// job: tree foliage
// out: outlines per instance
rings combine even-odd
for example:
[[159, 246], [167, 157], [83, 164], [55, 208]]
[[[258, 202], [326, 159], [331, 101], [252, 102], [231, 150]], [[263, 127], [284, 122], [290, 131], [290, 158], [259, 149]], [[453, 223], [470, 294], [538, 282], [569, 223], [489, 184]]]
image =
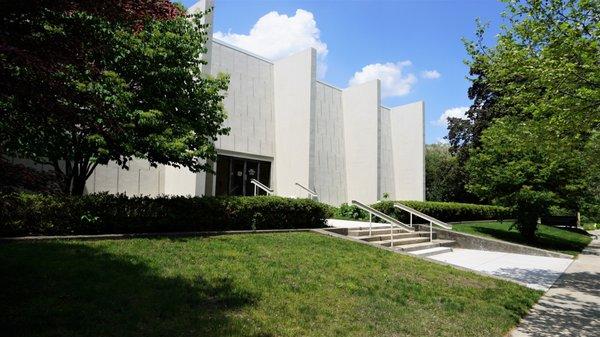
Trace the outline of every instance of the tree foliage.
[[441, 201], [472, 202], [479, 201], [471, 194], [465, 190], [466, 173], [464, 169], [460, 164], [458, 158], [450, 153], [450, 146], [443, 144], [431, 144], [426, 146], [425, 162], [426, 174], [426, 200], [431, 201]]
[[488, 197], [517, 209], [517, 224], [522, 233], [533, 239], [537, 219], [550, 205], [555, 204], [575, 210], [597, 198], [598, 182], [588, 179], [598, 174], [600, 109], [600, 2], [585, 0], [525, 0], [521, 1], [508, 1], [506, 17], [509, 23], [499, 36], [496, 46], [490, 48], [474, 43], [468, 43], [467, 48], [472, 57], [471, 67], [482, 67], [486, 89], [494, 94], [493, 111], [500, 111], [480, 134], [480, 146], [475, 150], [471, 149], [467, 167], [470, 173], [469, 189], [481, 197]]
[[166, 0], [117, 0], [95, 1], [55, 0], [26, 0], [13, 2], [3, 2], [0, 17], [0, 115], [1, 151], [6, 155], [21, 156], [52, 165], [63, 182], [64, 193], [83, 194], [85, 182], [97, 165], [115, 161], [125, 169], [132, 157], [145, 158], [153, 165], [162, 164], [188, 167], [191, 171], [210, 170], [207, 160], [216, 155], [213, 144], [217, 136], [228, 132], [221, 126], [226, 117], [221, 103], [228, 81], [224, 75], [214, 78], [202, 73], [202, 55], [206, 50], [206, 26], [202, 24], [201, 15], [186, 16], [182, 8]]

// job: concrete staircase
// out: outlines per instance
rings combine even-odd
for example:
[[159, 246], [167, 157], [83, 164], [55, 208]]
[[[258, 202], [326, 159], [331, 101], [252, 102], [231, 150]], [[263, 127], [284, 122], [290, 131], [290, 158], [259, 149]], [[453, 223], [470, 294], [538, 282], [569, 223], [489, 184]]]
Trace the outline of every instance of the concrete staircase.
[[451, 247], [456, 243], [451, 240], [442, 240], [436, 239], [436, 232], [432, 234], [434, 240], [430, 241], [430, 233], [422, 231], [408, 231], [396, 228], [392, 229], [388, 226], [373, 226], [369, 236], [369, 228], [348, 229], [348, 235], [354, 238], [392, 248], [396, 250], [409, 253], [415, 255], [425, 257], [453, 251]]

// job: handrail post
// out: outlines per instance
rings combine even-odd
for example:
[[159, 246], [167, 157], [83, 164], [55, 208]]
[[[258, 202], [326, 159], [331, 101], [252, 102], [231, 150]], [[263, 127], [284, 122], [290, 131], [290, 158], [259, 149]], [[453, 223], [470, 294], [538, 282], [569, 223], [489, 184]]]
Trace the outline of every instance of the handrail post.
[[394, 244], [393, 239], [393, 225], [390, 221], [390, 245], [393, 249]]
[[413, 213], [409, 212], [410, 216], [410, 226], [413, 227]]
[[369, 236], [373, 235], [372, 234], [372, 215], [373, 214], [369, 213]]
[[252, 184], [254, 185], [254, 196], [258, 195], [257, 194], [257, 185], [256, 184]]
[[433, 240], [432, 235], [432, 221], [430, 221], [429, 231], [430, 237], [430, 242], [434, 241]]

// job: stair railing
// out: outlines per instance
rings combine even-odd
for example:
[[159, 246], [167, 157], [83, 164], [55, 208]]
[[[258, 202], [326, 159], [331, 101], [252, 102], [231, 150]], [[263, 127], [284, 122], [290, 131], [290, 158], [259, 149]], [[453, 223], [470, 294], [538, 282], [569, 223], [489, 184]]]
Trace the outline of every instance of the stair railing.
[[251, 179], [251, 181], [250, 181], [254, 186], [254, 194], [256, 197], [257, 193], [257, 188], [259, 188], [265, 192], [266, 192], [267, 195], [270, 195], [274, 193], [274, 190], [270, 188], [262, 183], [255, 179]]
[[434, 223], [435, 224], [445, 229], [451, 229], [450, 225], [442, 221], [432, 217], [400, 203], [395, 203], [393, 206], [404, 211], [408, 212], [410, 215], [410, 220], [409, 224], [412, 228], [413, 222], [413, 215], [423, 219], [429, 221], [429, 234], [430, 242], [434, 241], [433, 240], [433, 233], [432, 228]]
[[308, 192], [311, 197], [316, 199], [318, 198], [318, 194], [315, 191], [308, 188], [304, 186], [297, 182], [295, 182], [295, 185], [299, 187], [307, 192]]
[[408, 227], [407, 225], [392, 217], [371, 207], [364, 204], [355, 200], [351, 200], [351, 204], [369, 213], [369, 236], [372, 236], [372, 216], [375, 216], [383, 220], [388, 222], [390, 225], [390, 246], [394, 247], [393, 234], [394, 227], [398, 228], [407, 232], [411, 232], [413, 231], [412, 227]]

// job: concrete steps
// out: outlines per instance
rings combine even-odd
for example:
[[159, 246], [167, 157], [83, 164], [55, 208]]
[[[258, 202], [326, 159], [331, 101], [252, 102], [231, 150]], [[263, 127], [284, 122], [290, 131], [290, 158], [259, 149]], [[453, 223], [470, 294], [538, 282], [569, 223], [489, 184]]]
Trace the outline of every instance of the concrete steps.
[[452, 247], [455, 242], [451, 240], [443, 240], [437, 239], [430, 242], [428, 239], [426, 242], [411, 244], [403, 245], [399, 247], [394, 247], [399, 250], [405, 252], [410, 252], [412, 253], [421, 250], [438, 247]]
[[[392, 234], [392, 239], [396, 239], [413, 238], [425, 237], [429, 238], [429, 232], [404, 232], [402, 233], [398, 233]], [[355, 237], [355, 238], [366, 241], [370, 242], [375, 241], [383, 241], [390, 240], [390, 234], [388, 229], [388, 232], [384, 234], [380, 234], [369, 236], [368, 235]], [[432, 236], [435, 238], [435, 234]]]
[[400, 247], [404, 245], [416, 244], [420, 243], [429, 242], [429, 238], [427, 237], [410, 237], [408, 238], [403, 238], [391, 240], [387, 240], [375, 241], [370, 241], [373, 243], [388, 247], [392, 246], [392, 242], [393, 243], [393, 247]]
[[431, 256], [445, 253], [450, 252], [452, 252], [452, 248], [448, 247], [431, 247], [433, 248], [428, 248], [411, 252], [411, 254], [423, 257]]
[[410, 231], [400, 228], [390, 229], [389, 225], [378, 224], [372, 227], [369, 234], [369, 227], [365, 227], [348, 229], [347, 235], [351, 237], [371, 243], [387, 247], [391, 247], [395, 250], [412, 254], [420, 257], [424, 257], [451, 252], [455, 242], [451, 240], [442, 240], [438, 239], [434, 228], [432, 235], [432, 241], [430, 241], [430, 235], [429, 231]]
[[[369, 236], [369, 229], [367, 228], [362, 228], [360, 229], [350, 229], [348, 232], [348, 236], [357, 237], [362, 237]], [[382, 235], [386, 235], [386, 233], [389, 237], [390, 231], [390, 227], [388, 226], [386, 227], [373, 227], [371, 231], [371, 236]], [[407, 232], [406, 230], [402, 230], [396, 228], [392, 230], [393, 235], [394, 234], [407, 233], [413, 233], [411, 232]]]

